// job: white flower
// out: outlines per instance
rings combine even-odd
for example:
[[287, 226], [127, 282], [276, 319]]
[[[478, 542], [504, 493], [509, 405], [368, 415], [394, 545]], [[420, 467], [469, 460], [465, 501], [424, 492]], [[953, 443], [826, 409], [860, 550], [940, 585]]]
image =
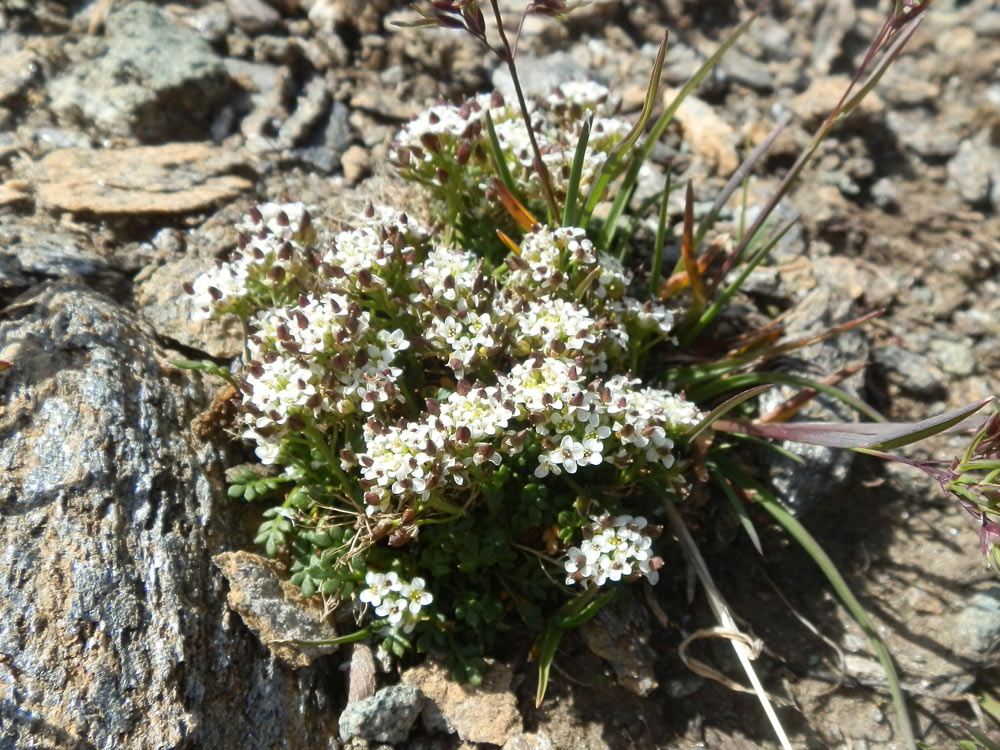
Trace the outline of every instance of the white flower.
[[591, 582], [600, 587], [608, 581], [616, 582], [630, 577], [637, 572], [645, 577], [653, 585], [658, 579], [658, 568], [661, 561], [655, 564], [650, 555], [651, 537], [643, 532], [647, 525], [646, 518], [625, 515], [612, 518], [606, 515], [601, 517], [592, 517], [590, 527], [586, 530], [590, 536], [579, 547], [572, 547], [567, 551], [564, 566], [567, 584]]

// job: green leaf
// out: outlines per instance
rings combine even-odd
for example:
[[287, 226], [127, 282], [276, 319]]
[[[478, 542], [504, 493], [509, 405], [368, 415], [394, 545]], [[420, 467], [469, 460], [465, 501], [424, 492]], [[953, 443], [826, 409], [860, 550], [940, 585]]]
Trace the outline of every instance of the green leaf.
[[943, 414], [913, 423], [845, 423], [799, 422], [745, 425], [748, 433], [759, 437], [839, 448], [887, 450], [904, 446], [943, 432], [963, 422], [993, 400], [988, 398], [958, 408]]
[[226, 369], [207, 359], [198, 361], [197, 360], [177, 359], [169, 362], [180, 369], [199, 371], [222, 378], [235, 387], [238, 387], [238, 383], [231, 373]]
[[795, 517], [784, 508], [774, 495], [753, 479], [733, 462], [720, 455], [714, 459], [722, 472], [745, 488], [755, 490], [756, 501], [783, 527], [818, 566], [839, 598], [868, 638], [885, 674], [896, 711], [902, 735], [907, 747], [915, 747], [912, 725], [896, 669], [889, 651], [867, 613], [831, 559], [815, 539]]
[[577, 205], [582, 172], [591, 130], [593, 114], [588, 112], [583, 122], [572, 164], [568, 182], [564, 208], [562, 226], [567, 227], [577, 226], [578, 207]]
[[710, 475], [723, 492], [737, 516], [738, 520], [759, 554], [763, 555], [762, 546], [754, 525], [746, 509], [745, 505], [737, 495], [730, 484], [728, 478], [723, 475], [716, 464], [707, 462], [707, 467]]
[[494, 124], [488, 107], [484, 111], [485, 116], [484, 118], [486, 125], [488, 147], [498, 175], [502, 183], [512, 195], [517, 196], [516, 184], [511, 175], [496, 133]]
[[536, 644], [539, 656], [538, 683], [536, 694], [536, 708], [542, 704], [549, 680], [551, 668], [565, 629], [556, 624], [555, 619], [550, 619]]

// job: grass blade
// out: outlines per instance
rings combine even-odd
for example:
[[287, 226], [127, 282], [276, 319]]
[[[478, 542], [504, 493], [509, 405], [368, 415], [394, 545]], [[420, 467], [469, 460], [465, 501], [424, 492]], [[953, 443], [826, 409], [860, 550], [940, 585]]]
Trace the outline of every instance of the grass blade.
[[[725, 307], [738, 290], [749, 275], [767, 256], [770, 252], [791, 228], [798, 222], [798, 218], [786, 223], [772, 239], [747, 263], [738, 276], [709, 307], [683, 336], [681, 343], [682, 347], [690, 347], [700, 334]], [[757, 232], [759, 228], [751, 230]]]
[[[864, 402], [840, 389], [805, 377], [783, 373], [766, 371], [742, 374], [720, 379], [691, 389], [687, 396], [696, 402], [702, 402], [727, 392], [767, 384], [780, 384], [812, 389], [834, 398], [876, 422], [886, 423], [885, 417]], [[755, 431], [749, 434], [757, 434], [764, 437], [773, 437], [769, 434], [764, 435], [756, 431], [757, 428], [773, 428], [790, 427], [795, 423], [783, 424], [755, 425]]]
[[762, 546], [754, 525], [743, 503], [734, 490], [728, 480], [719, 470], [717, 466], [710, 462], [705, 462], [711, 477], [722, 490], [737, 516], [739, 521], [758, 553], [763, 556]]
[[641, 135], [647, 124], [656, 102], [656, 95], [665, 58], [669, 35], [665, 30], [654, 63], [640, 116], [635, 125], [615, 147], [608, 156], [592, 185], [584, 209], [584, 221], [588, 221], [595, 207], [603, 198], [609, 184], [619, 173], [623, 155], [628, 152]]
[[487, 133], [488, 137], [487, 140], [490, 153], [500, 180], [512, 196], [516, 194], [516, 186], [505, 159], [496, 133], [495, 128], [489, 109], [485, 108], [485, 120]]
[[[769, 3], [763, 1], [751, 14], [747, 21], [740, 25], [699, 68], [653, 125], [642, 145], [634, 155], [622, 184], [619, 189], [619, 195], [623, 192], [630, 193], [634, 187], [641, 165], [647, 161], [656, 143], [661, 137], [682, 103], [719, 63], [727, 51], [731, 48]], [[612, 164], [610, 156], [588, 196], [583, 219], [588, 220], [611, 180], [619, 173], [619, 164]], [[662, 63], [658, 54], [658, 64], [654, 69], [657, 86]], [[647, 91], [647, 104], [655, 93], [650, 87]], [[665, 39], [660, 51], [665, 54]]]
[[668, 209], [668, 201], [670, 192], [672, 176], [669, 166], [666, 171], [665, 183], [658, 218], [649, 286], [649, 298], [655, 298], [661, 272], [663, 247], [665, 242], [666, 224]]
[[714, 409], [699, 422], [686, 437], [689, 443], [695, 439], [698, 435], [727, 413], [749, 399], [773, 387], [771, 384], [754, 387], [729, 399], [719, 406]]
[[571, 168], [570, 176], [568, 181], [563, 214], [562, 227], [568, 227], [577, 226], [578, 207], [577, 205], [580, 183], [592, 125], [593, 115], [589, 111], [582, 125], [580, 134]]
[[726, 475], [735, 479], [741, 486], [755, 491], [757, 502], [783, 527], [818, 566], [839, 598], [868, 638], [885, 674], [896, 711], [901, 733], [907, 748], [913, 750], [917, 748], [911, 722], [897, 672], [891, 656], [870, 618], [831, 559], [803, 525], [782, 506], [775, 497], [734, 463], [718, 455], [715, 459], [719, 467]]

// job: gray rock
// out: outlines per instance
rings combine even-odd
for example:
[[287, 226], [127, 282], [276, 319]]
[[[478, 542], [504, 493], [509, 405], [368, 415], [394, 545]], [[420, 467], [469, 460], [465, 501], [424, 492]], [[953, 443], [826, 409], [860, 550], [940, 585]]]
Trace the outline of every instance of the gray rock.
[[918, 110], [908, 111], [900, 111], [890, 110], [886, 116], [886, 123], [899, 142], [925, 160], [939, 160], [949, 158], [957, 152], [960, 140], [957, 134], [947, 127]]
[[330, 681], [314, 667], [292, 672], [274, 661], [225, 605], [225, 583], [209, 558], [243, 536], [239, 508], [223, 496], [220, 449], [195, 439], [188, 426], [207, 401], [201, 378], [171, 367], [149, 328], [124, 308], [68, 279], [32, 289], [0, 313], [0, 357], [14, 366], [0, 375], [5, 404], [0, 413], [0, 564], [5, 592], [0, 599], [0, 684], [6, 685], [0, 712], [0, 748], [63, 747], [158, 749], [188, 747], [251, 748], [312, 748], [328, 746], [336, 730]]
[[948, 163], [947, 168], [949, 176], [962, 199], [973, 206], [980, 207], [987, 203], [990, 197], [991, 183], [996, 178], [993, 173], [1000, 170], [997, 166], [1000, 162], [1000, 150], [990, 145], [984, 136], [962, 141], [955, 156]]
[[106, 258], [97, 252], [86, 239], [68, 234], [47, 231], [31, 224], [8, 223], [0, 228], [0, 288], [27, 287], [44, 277], [57, 278], [73, 275], [88, 277], [110, 270]]
[[899, 387], [902, 392], [921, 398], [936, 398], [942, 395], [944, 378], [943, 374], [923, 356], [890, 344], [873, 350], [873, 360], [885, 367], [889, 374], [890, 380]]
[[320, 142], [292, 150], [292, 156], [309, 164], [320, 172], [331, 174], [340, 168], [343, 155], [353, 143], [353, 130], [349, 120], [350, 110], [344, 102], [335, 101], [330, 108], [329, 117], [321, 135]]
[[614, 670], [618, 685], [641, 697], [646, 697], [659, 686], [653, 668], [657, 652], [650, 646], [651, 632], [648, 610], [633, 600], [619, 609], [605, 608], [580, 628], [580, 633], [590, 651], [610, 663]]
[[205, 138], [215, 110], [224, 102], [229, 92], [229, 80], [221, 60], [193, 29], [173, 22], [157, 8], [144, 2], [132, 2], [107, 18], [106, 50], [72, 67], [67, 74], [52, 81], [49, 88], [53, 109], [66, 118], [85, 121], [107, 135], [133, 137], [148, 143]]
[[758, 91], [769, 92], [775, 88], [774, 77], [768, 65], [732, 50], [723, 57], [720, 67], [723, 74], [729, 79]]
[[281, 14], [275, 9], [262, 0], [226, 0], [226, 5], [233, 20], [240, 28], [250, 34], [255, 34], [270, 30], [277, 26], [281, 23]]
[[888, 177], [882, 177], [871, 186], [870, 191], [872, 199], [876, 205], [883, 210], [889, 212], [894, 212], [899, 208], [901, 196], [901, 192], [897, 183], [892, 179]]
[[964, 376], [970, 375], [975, 371], [977, 363], [973, 350], [973, 346], [971, 340], [933, 338], [930, 342], [930, 350], [933, 358], [942, 371], [953, 375]]
[[424, 697], [419, 689], [411, 685], [394, 685], [382, 689], [370, 698], [349, 704], [340, 715], [339, 722], [340, 737], [345, 740], [358, 738], [393, 744], [400, 743], [406, 739], [423, 706]]
[[321, 76], [315, 76], [307, 83], [299, 96], [294, 110], [281, 126], [278, 133], [278, 143], [283, 148], [290, 148], [301, 143], [308, 135], [317, 122], [328, 110], [330, 99], [330, 92], [326, 82]]
[[143, 318], [150, 323], [160, 336], [216, 358], [233, 358], [242, 353], [244, 341], [243, 329], [238, 319], [234, 315], [221, 320], [191, 320], [193, 308], [190, 296], [183, 291], [183, 284], [192, 281], [212, 266], [204, 260], [195, 257], [185, 256], [158, 266], [147, 266], [135, 279], [135, 296], [138, 309]]
[[213, 44], [223, 40], [231, 27], [229, 14], [224, 2], [209, 2], [185, 15], [180, 19], [187, 25], [194, 29], [202, 39]]
[[[603, 83], [599, 77], [595, 77], [591, 72], [582, 69], [576, 60], [567, 51], [558, 51], [542, 57], [532, 57], [525, 55], [518, 60], [518, 68], [521, 86], [526, 97], [545, 95], [564, 82], [576, 80], [596, 80]], [[506, 101], [516, 103], [516, 94], [506, 66], [498, 66], [494, 71], [491, 81], [492, 85], [503, 95]]]
[[957, 616], [956, 627], [960, 634], [958, 641], [969, 651], [984, 653], [1000, 638], [1000, 585], [994, 584], [988, 588], [972, 595], [964, 608]]

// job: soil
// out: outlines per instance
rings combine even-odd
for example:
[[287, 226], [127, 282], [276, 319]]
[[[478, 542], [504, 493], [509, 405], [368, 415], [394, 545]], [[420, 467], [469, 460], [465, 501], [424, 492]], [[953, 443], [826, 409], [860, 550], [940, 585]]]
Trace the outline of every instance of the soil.
[[[169, 145], [171, 134], [144, 130], [126, 117], [105, 123], [80, 106], [59, 106], [57, 82], [93, 60], [104, 17], [129, 3], [6, 0], [0, 3], [0, 255], [0, 308], [33, 283], [75, 273], [151, 318], [164, 341], [184, 352], [226, 356], [225, 345], [157, 313], [143, 282], [160, 269], [186, 261], [190, 277], [234, 240], [228, 226], [255, 200], [303, 200], [333, 222], [371, 198], [386, 201], [402, 193], [385, 162], [387, 141], [399, 123], [431, 100], [454, 99], [501, 84], [495, 61], [459, 32], [395, 28], [390, 22], [413, 18], [402, 2], [329, 0], [168, 4], [166, 17], [198, 29], [225, 66], [231, 85], [220, 93], [190, 87], [178, 93], [195, 112], [201, 95], [216, 114], [180, 133], [185, 142], [214, 142], [212, 167], [198, 151], [191, 184], [170, 187], [177, 200], [167, 210], [150, 184], [162, 177], [137, 177], [119, 204], [91, 198], [45, 167], [55, 152], [80, 146], [113, 154], [133, 147]], [[902, 58], [877, 91], [878, 103], [836, 128], [785, 204], [803, 217], [799, 260], [781, 257], [774, 287], [751, 296], [762, 307], [788, 308], [812, 288], [827, 289], [831, 299], [817, 317], [887, 310], [861, 334], [871, 365], [854, 387], [893, 421], [919, 420], [1000, 391], [1000, 84], [1000, 15], [988, 0], [943, 0], [931, 8]], [[982, 695], [1000, 695], [998, 588], [979, 551], [977, 523], [927, 479], [905, 467], [857, 459], [842, 480], [826, 465], [815, 469], [826, 491], [813, 491], [802, 517], [877, 624], [899, 668], [921, 741], [952, 748], [966, 722], [1000, 738], [1000, 725], [978, 707]], [[783, 532], [762, 523], [763, 556], [723, 513], [707, 513], [697, 532], [715, 579], [733, 610], [766, 647], [756, 665], [795, 747], [902, 748], [886, 683], [866, 639], [808, 557]], [[561, 748], [777, 748], [756, 699], [690, 672], [677, 654], [682, 639], [715, 621], [679, 556], [637, 617], [651, 644], [658, 688], [645, 698], [615, 685], [615, 672], [575, 635], [562, 647], [545, 705], [533, 708], [533, 666], [513, 646], [506, 659], [521, 677], [515, 682], [525, 725]], [[715, 138], [741, 154], [788, 111], [793, 122], [749, 183], [751, 204], [772, 189], [852, 74], [885, 16], [887, 2], [773, 2], [727, 63], [696, 92], [730, 131]], [[741, 1], [598, 0], [571, 15], [568, 24], [532, 17], [518, 48], [525, 78], [575, 67], [602, 77], [635, 113], [663, 28], [672, 34], [664, 84], [675, 86], [748, 14]], [[725, 181], [724, 166], [674, 128], [661, 155], [708, 202]], [[743, 682], [728, 642], [700, 640], [690, 654]], [[931, 440], [905, 454], [949, 458], [963, 448], [962, 435]], [[457, 746], [459, 740], [414, 736], [411, 747]], [[282, 95], [268, 98], [266, 85], [281, 87]]]

